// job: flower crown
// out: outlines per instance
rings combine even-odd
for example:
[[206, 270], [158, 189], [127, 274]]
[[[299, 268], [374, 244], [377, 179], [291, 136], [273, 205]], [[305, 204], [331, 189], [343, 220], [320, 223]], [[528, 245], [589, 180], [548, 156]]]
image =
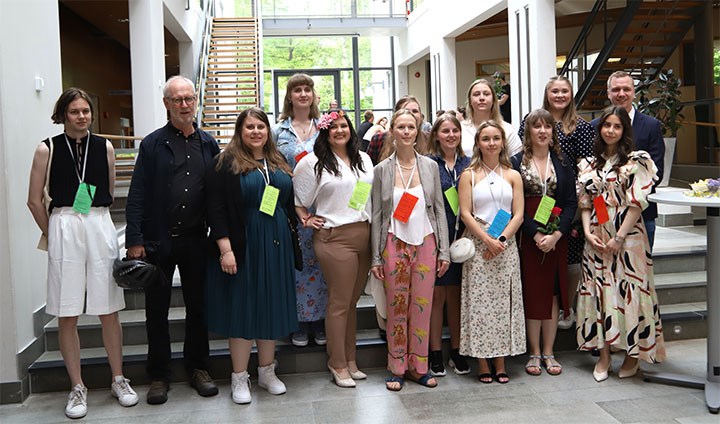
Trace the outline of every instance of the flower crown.
[[328, 129], [333, 121], [341, 117], [344, 117], [345, 115], [344, 111], [340, 110], [338, 111], [334, 111], [322, 115], [319, 120], [317, 126], [320, 129]]

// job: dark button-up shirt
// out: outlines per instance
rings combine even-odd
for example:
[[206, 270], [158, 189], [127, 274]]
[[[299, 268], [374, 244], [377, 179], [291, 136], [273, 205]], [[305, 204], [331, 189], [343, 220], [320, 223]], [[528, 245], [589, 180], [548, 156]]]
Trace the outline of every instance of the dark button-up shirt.
[[172, 151], [173, 157], [172, 176], [170, 185], [169, 210], [171, 233], [180, 234], [200, 231], [204, 226], [205, 196], [205, 184], [206, 164], [202, 157], [201, 140], [197, 131], [186, 138], [182, 132], [178, 130], [170, 140], [169, 145]]

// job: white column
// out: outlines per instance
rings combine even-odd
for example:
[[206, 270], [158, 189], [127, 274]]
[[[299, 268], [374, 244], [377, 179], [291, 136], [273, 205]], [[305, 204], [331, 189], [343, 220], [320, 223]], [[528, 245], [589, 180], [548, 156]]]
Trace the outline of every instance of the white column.
[[556, 75], [556, 56], [555, 19], [554, 0], [508, 0], [509, 45], [511, 74], [510, 76], [513, 122], [518, 124], [525, 115], [534, 109], [542, 107], [543, 92], [545, 85], [550, 77]]
[[162, 102], [162, 86], [165, 80], [165, 62], [163, 10], [162, 0], [128, 0], [132, 84], [134, 132], [136, 136], [144, 136], [166, 123], [167, 119], [166, 111]]
[[431, 86], [432, 110], [426, 115], [426, 119], [430, 122], [434, 121], [436, 111], [442, 109], [447, 110], [456, 108], [457, 104], [456, 64], [455, 51], [455, 38], [442, 38], [431, 43], [430, 49], [431, 67]]
[[199, 71], [198, 66], [198, 59], [201, 43], [196, 43], [198, 48], [194, 48], [193, 42], [188, 41], [188, 42], [178, 42], [179, 54], [179, 74], [188, 77], [195, 83], [195, 77]]

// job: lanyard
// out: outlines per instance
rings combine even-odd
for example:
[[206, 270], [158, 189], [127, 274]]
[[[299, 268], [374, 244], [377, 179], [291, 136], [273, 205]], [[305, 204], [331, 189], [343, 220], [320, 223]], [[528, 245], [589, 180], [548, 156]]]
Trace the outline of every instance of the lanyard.
[[549, 175], [550, 163], [551, 159], [550, 156], [550, 152], [548, 152], [548, 156], [546, 164], [545, 175], [545, 180], [540, 173], [540, 170], [535, 161], [534, 157], [532, 158], [532, 162], [538, 173], [541, 181], [542, 191], [542, 195], [545, 196], [547, 192]]
[[402, 170], [401, 165], [400, 167], [399, 161], [396, 161], [398, 168], [401, 180], [404, 187], [404, 191], [407, 192], [409, 189], [410, 185], [412, 182], [417, 165], [417, 156], [415, 162], [412, 168], [411, 173], [408, 181], [406, 184], [403, 177]]
[[271, 185], [270, 184], [270, 176], [267, 167], [266, 159], [264, 157], [263, 159], [263, 169], [257, 168], [256, 168], [261, 174], [266, 185], [267, 186]]
[[500, 166], [500, 175], [501, 181], [503, 178], [503, 170], [499, 163], [494, 169], [490, 169], [483, 161], [483, 169], [486, 175], [486, 179], [488, 180], [489, 184], [488, 186], [493, 202], [498, 210], [499, 212], [502, 208], [502, 203], [504, 196], [504, 185], [500, 184], [501, 188], [500, 193], [500, 201], [498, 202], [495, 197], [492, 186], [494, 185], [494, 178], [491, 182], [490, 178], [490, 174], [488, 173], [488, 169], [489, 171], [496, 175], [495, 170]]
[[[78, 171], [77, 166], [74, 166], [75, 172], [77, 176], [80, 183], [84, 182], [87, 160], [90, 144], [90, 133], [88, 130], [88, 140], [86, 149], [85, 154], [83, 160], [82, 171], [82, 175]], [[70, 152], [71, 157], [75, 158], [70, 144], [66, 134], [64, 134], [67, 146]]]
[[457, 175], [455, 167], [457, 164], [457, 153], [455, 153], [455, 156], [452, 170], [448, 167], [447, 162], [444, 161], [445, 163], [444, 167], [448, 173], [452, 178], [452, 185], [457, 188]]

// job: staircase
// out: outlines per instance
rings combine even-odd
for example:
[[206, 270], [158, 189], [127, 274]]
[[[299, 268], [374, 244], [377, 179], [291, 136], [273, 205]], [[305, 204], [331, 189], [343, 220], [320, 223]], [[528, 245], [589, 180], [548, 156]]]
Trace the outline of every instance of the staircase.
[[204, 88], [202, 96], [202, 110], [201, 125], [203, 129], [211, 134], [223, 145], [232, 137], [237, 117], [242, 110], [259, 105], [261, 73], [260, 66], [258, 22], [257, 18], [213, 18], [204, 79]]
[[604, 39], [604, 45], [590, 70], [585, 70], [583, 81], [578, 90], [575, 100], [581, 110], [596, 110], [605, 107], [607, 103], [606, 84], [607, 78], [615, 71], [625, 71], [635, 79], [641, 81], [654, 78], [663, 67], [681, 42], [704, 8], [706, 1], [666, 0], [651, 1], [635, 0], [628, 0], [625, 8], [619, 16], [606, 10], [607, 0], [597, 0], [594, 8], [589, 14], [586, 22], [561, 71], [561, 75], [567, 75], [573, 60], [590, 52], [581, 50], [591, 36], [593, 29], [598, 30], [603, 27], [604, 33], [608, 34], [608, 23], [617, 17], [614, 28]]
[[[706, 270], [705, 226], [659, 228], [654, 257], [655, 279], [666, 341], [707, 337]], [[144, 293], [140, 291], [125, 291], [126, 309], [119, 313], [123, 328], [124, 373], [136, 385], [149, 384], [144, 369], [147, 351], [147, 341], [145, 327]], [[68, 390], [69, 381], [58, 347], [58, 325], [56, 317], [44, 327], [45, 352], [29, 368], [32, 393]], [[78, 326], [80, 336], [83, 378], [89, 388], [108, 388], [110, 373], [103, 347], [100, 323], [96, 317], [80, 316]], [[358, 305], [358, 361], [362, 368], [385, 368], [387, 359], [386, 345], [379, 337], [373, 300], [368, 296], [362, 296]], [[327, 357], [323, 346], [310, 345], [302, 348], [294, 347], [287, 338], [277, 341], [278, 374], [284, 374], [326, 371]], [[184, 310], [179, 280], [176, 276], [173, 282], [169, 319], [172, 355], [171, 367], [175, 382], [188, 380], [182, 361], [182, 342], [184, 335]], [[231, 367], [227, 340], [211, 334], [209, 370], [212, 376], [221, 381], [229, 378]], [[576, 346], [574, 331], [558, 331], [555, 347], [557, 351], [575, 350]], [[254, 370], [257, 365], [256, 354], [252, 354], [249, 369]], [[445, 334], [445, 349], [449, 349], [449, 335]], [[665, 240], [676, 240], [671, 245], [663, 244]]]

